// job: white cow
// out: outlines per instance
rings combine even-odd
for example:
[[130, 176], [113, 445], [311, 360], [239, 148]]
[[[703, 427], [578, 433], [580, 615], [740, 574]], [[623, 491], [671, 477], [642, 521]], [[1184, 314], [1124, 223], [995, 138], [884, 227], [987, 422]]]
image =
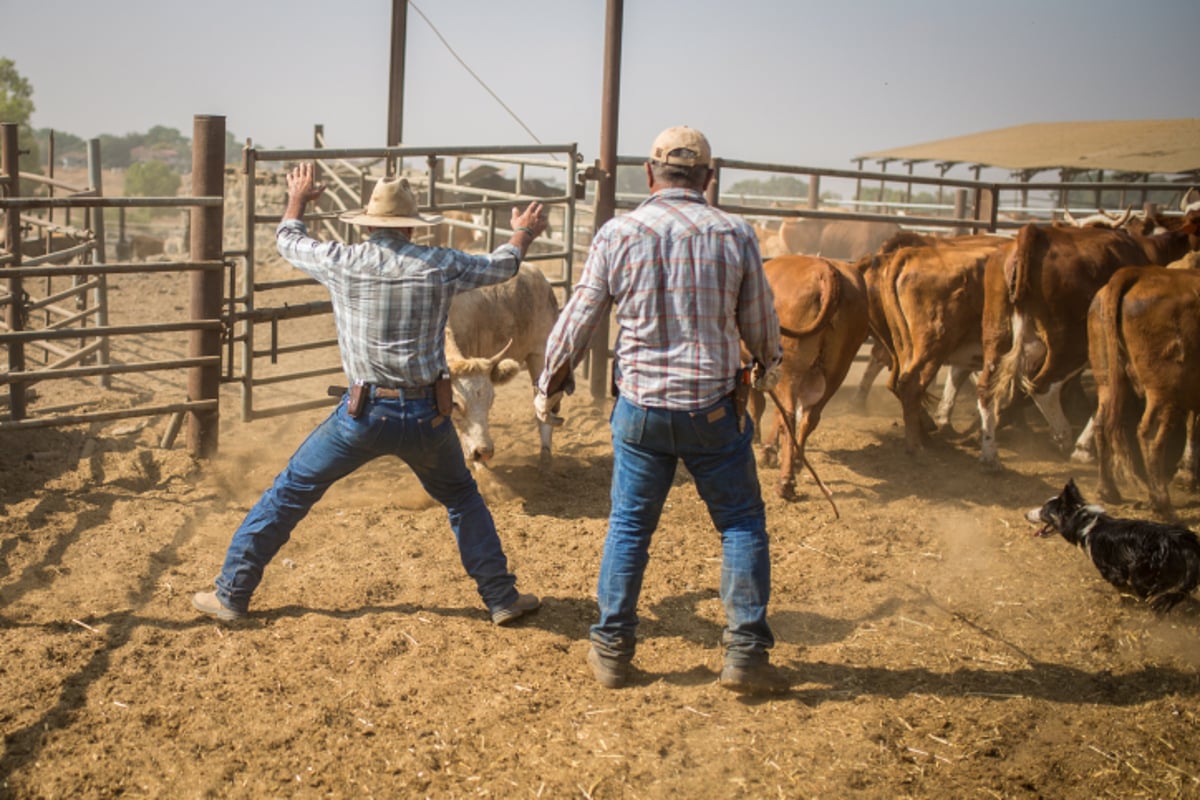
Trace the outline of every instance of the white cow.
[[[459, 294], [451, 303], [446, 334], [446, 354], [453, 386], [456, 420], [467, 461], [474, 467], [483, 466], [494, 456], [495, 448], [490, 433], [488, 417], [495, 398], [495, 386], [509, 382], [525, 366], [533, 385], [544, 367], [546, 341], [558, 315], [558, 301], [551, 286], [541, 271], [534, 266], [522, 265], [517, 275], [504, 283]], [[551, 426], [539, 423], [542, 455], [548, 457], [551, 450]]]

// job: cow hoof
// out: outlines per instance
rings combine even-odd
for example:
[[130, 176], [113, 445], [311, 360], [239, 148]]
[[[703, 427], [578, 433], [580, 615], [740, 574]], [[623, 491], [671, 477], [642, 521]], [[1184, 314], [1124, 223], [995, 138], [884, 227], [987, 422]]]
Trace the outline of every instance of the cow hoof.
[[1094, 463], [1094, 454], [1083, 448], [1075, 448], [1071, 454], [1070, 459], [1071, 463], [1086, 464], [1090, 464]]
[[779, 466], [778, 459], [778, 452], [776, 448], [772, 446], [765, 446], [762, 451], [762, 462], [765, 467], [774, 468]]
[[798, 495], [796, 492], [794, 483], [788, 482], [779, 484], [777, 491], [778, 496], [783, 500], [791, 502], [799, 499]]
[[1002, 471], [1002, 466], [997, 458], [980, 458], [980, 465], [984, 472], [989, 473], [998, 473]]

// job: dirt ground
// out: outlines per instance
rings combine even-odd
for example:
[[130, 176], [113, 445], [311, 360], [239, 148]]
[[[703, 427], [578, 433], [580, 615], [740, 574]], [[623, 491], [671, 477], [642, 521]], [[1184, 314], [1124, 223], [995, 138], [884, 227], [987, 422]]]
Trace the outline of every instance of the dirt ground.
[[[161, 449], [165, 417], [4, 434], [0, 458], [0, 797], [663, 798], [673, 797], [1200, 798], [1200, 604], [1193, 600], [1162, 616], [1119, 594], [1059, 538], [1037, 540], [1022, 515], [1075, 476], [1086, 496], [1094, 495], [1095, 472], [1060, 459], [1035, 421], [1001, 431], [1002, 473], [979, 468], [969, 401], [959, 405], [954, 435], [917, 457], [905, 453], [898, 405], [880, 382], [861, 411], [847, 388], [835, 399], [810, 445], [810, 459], [834, 493], [841, 518], [807, 480], [796, 503], [775, 498], [776, 471], [763, 466], [775, 581], [769, 618], [779, 642], [772, 656], [792, 685], [785, 697], [750, 700], [720, 689], [719, 541], [689, 478], [681, 470], [653, 546], [642, 599], [637, 679], [623, 691], [602, 689], [584, 662], [606, 520], [611, 462], [605, 406], [570, 397], [549, 468], [540, 466], [527, 385], [503, 387], [492, 417], [499, 451], [491, 469], [478, 474], [522, 589], [544, 597], [541, 612], [509, 629], [493, 627], [460, 565], [445, 516], [399, 462], [378, 461], [332, 488], [268, 569], [249, 620], [228, 626], [197, 616], [189, 597], [211, 585], [233, 530], [324, 410], [241, 423], [234, 388], [225, 387], [219, 456], [197, 463], [182, 448]], [[150, 275], [117, 294], [117, 306], [178, 305], [178, 294]], [[1200, 528], [1200, 501], [1177, 490], [1182, 520]], [[1112, 512], [1146, 515], [1133, 500]]]

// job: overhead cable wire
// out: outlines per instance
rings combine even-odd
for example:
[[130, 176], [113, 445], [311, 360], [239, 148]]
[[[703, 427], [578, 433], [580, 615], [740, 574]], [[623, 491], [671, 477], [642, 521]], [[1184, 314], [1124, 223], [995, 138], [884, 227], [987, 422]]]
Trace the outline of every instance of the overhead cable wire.
[[438, 29], [415, 3], [409, 0], [409, 5], [426, 23], [448, 51], [460, 64], [496, 101], [529, 135], [538, 144], [544, 144], [520, 118], [486, 83], [465, 61], [454, 49]]

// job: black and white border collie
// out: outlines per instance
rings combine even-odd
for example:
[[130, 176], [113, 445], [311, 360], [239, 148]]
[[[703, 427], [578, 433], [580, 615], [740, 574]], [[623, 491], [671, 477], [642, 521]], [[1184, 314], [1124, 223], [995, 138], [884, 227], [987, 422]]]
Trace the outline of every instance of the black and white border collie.
[[1178, 526], [1143, 520], [1118, 518], [1107, 515], [1101, 507], [1087, 504], [1071, 478], [1059, 495], [1052, 497], [1041, 507], [1026, 512], [1026, 520], [1041, 525], [1034, 535], [1045, 537], [1056, 531], [1065, 539], [1085, 552], [1104, 578], [1115, 587], [1131, 591], [1158, 612], [1165, 612], [1187, 597], [1200, 584], [1200, 540], [1192, 531]]

